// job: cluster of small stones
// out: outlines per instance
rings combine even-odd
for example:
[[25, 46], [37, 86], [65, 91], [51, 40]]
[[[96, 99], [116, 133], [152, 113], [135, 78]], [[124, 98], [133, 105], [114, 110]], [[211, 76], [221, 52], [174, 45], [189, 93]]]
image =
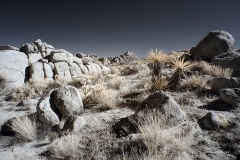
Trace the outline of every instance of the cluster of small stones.
[[65, 50], [61, 49], [57, 49], [39, 39], [34, 42], [29, 44], [29, 43], [25, 44], [19, 49], [26, 54], [28, 58], [30, 70], [29, 74], [29, 78], [33, 80], [40, 80], [51, 79], [62, 78], [69, 79], [74, 78], [81, 77], [82, 74], [93, 74], [109, 70], [109, 68], [102, 65], [91, 62], [87, 62], [83, 63], [82, 59], [77, 57], [69, 52]]

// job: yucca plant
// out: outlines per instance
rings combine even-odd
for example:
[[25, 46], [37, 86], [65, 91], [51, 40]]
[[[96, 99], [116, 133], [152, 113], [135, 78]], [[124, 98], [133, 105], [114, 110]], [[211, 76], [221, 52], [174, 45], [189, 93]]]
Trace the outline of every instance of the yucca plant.
[[158, 91], [166, 89], [169, 87], [169, 83], [167, 79], [168, 78], [164, 78], [161, 76], [156, 76], [154, 74], [151, 81], [147, 81], [147, 83], [151, 85], [152, 90]]
[[175, 70], [173, 75], [172, 76], [171, 78], [170, 76], [169, 82], [170, 80], [169, 85], [173, 88], [177, 87], [180, 83], [180, 80], [184, 78], [186, 78], [186, 72], [190, 70], [192, 66], [191, 67], [191, 63], [190, 61], [186, 61], [185, 63], [184, 58], [182, 58], [178, 57], [180, 58], [175, 58], [171, 60], [171, 62]]
[[161, 75], [161, 71], [164, 65], [164, 63], [168, 61], [168, 56], [161, 50], [157, 50], [156, 48], [155, 52], [152, 48], [149, 52], [148, 50], [148, 54], [146, 59], [149, 63], [153, 65], [152, 68], [153, 66], [153, 75], [157, 76], [160, 75]]

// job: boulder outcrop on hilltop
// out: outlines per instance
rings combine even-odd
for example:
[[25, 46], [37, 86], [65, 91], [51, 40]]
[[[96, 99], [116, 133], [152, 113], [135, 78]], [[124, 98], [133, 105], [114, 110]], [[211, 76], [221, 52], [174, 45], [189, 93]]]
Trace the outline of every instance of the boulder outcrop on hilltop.
[[67, 51], [62, 49], [57, 49], [39, 39], [32, 43], [27, 43], [20, 47], [20, 52], [19, 49], [15, 47], [7, 45], [3, 46], [0, 46], [0, 72], [2, 76], [6, 74], [7, 80], [11, 81], [15, 85], [20, 86], [24, 84], [27, 80], [32, 79], [33, 81], [38, 80], [61, 78], [70, 79], [75, 77], [79, 77], [83, 74], [93, 74], [109, 70], [109, 68], [104, 66], [99, 63], [99, 64], [92, 62], [87, 62], [83, 63], [81, 58], [79, 58]]
[[122, 64], [126, 64], [132, 61], [139, 60], [140, 58], [132, 52], [128, 51], [129, 52], [119, 55], [121, 56], [115, 57], [113, 59], [112, 58], [110, 62], [113, 63]]
[[207, 36], [198, 43], [196, 47], [191, 48], [190, 53], [194, 61], [195, 60], [202, 60], [211, 61], [213, 57], [221, 54], [227, 52], [231, 52], [235, 43], [235, 41], [232, 35], [225, 31], [224, 31], [214, 30], [216, 31], [211, 31]]

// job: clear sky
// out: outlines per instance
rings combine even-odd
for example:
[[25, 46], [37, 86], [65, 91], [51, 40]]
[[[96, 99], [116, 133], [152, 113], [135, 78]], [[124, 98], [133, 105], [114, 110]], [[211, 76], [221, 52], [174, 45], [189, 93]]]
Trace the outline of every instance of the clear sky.
[[225, 30], [232, 34], [236, 41], [235, 48], [240, 48], [240, 29], [239, 12], [240, 0], [149, 0], [67, 0], [63, 1], [59, 0], [41, 0], [37, 1], [31, 0], [1, 0], [0, 5], [0, 13], [1, 17], [0, 30], [0, 44], [9, 44], [18, 47], [25, 43], [34, 41], [39, 38], [57, 48], [62, 48], [74, 53], [80, 52], [97, 54], [100, 56], [116, 56], [127, 51], [132, 51], [138, 55], [144, 57], [147, 51], [154, 47], [169, 52], [173, 50], [178, 51], [184, 49], [188, 49], [195, 45], [211, 30]]

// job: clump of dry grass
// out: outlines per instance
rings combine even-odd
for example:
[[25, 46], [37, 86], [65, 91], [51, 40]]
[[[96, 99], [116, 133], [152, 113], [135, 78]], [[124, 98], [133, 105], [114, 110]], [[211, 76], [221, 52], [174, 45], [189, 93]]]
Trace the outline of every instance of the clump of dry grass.
[[123, 78], [119, 76], [116, 76], [114, 77], [109, 80], [108, 79], [107, 85], [108, 87], [114, 89], [119, 90], [121, 85], [123, 81]]
[[84, 85], [82, 88], [82, 90], [85, 96], [85, 99], [83, 99], [84, 103], [88, 106], [94, 106], [98, 105], [99, 108], [106, 109], [110, 109], [116, 107], [120, 101], [119, 98], [119, 91], [118, 91], [111, 89], [110, 89], [105, 86], [98, 84], [94, 85]]
[[183, 152], [187, 152], [190, 148], [192, 144], [192, 143], [187, 140], [187, 134], [185, 134], [185, 130], [181, 128], [174, 128], [174, 132], [172, 129], [173, 125], [175, 127], [174, 122], [169, 122], [167, 117], [163, 115], [160, 111], [154, 110], [150, 110], [152, 111], [146, 110], [148, 111], [139, 112], [138, 115], [138, 119], [136, 123], [141, 134], [140, 135], [137, 141], [141, 141], [147, 147], [147, 151], [144, 152], [139, 154], [132, 153], [134, 154], [129, 154], [123, 153], [122, 158], [118, 158], [123, 160], [128, 159], [132, 160], [134, 159], [153, 160], [157, 159], [160, 160], [164, 160], [177, 159], [182, 158], [182, 154]]
[[22, 116], [24, 117], [18, 117], [14, 119], [13, 120], [11, 124], [11, 126], [12, 130], [16, 132], [21, 137], [27, 140], [30, 140], [31, 141], [36, 139], [37, 135], [37, 127], [35, 119], [32, 119], [27, 116]]
[[55, 81], [51, 81], [46, 80], [42, 81], [30, 81], [28, 82], [23, 86], [10, 93], [7, 97], [7, 100], [18, 101], [20, 101], [29, 98], [34, 98], [42, 96], [45, 93], [51, 90], [52, 89], [60, 87], [62, 84], [62, 82]]
[[59, 159], [75, 159], [79, 157], [79, 152], [78, 154], [79, 147], [78, 149], [79, 145], [80, 138], [79, 136], [72, 133], [68, 133], [67, 135], [62, 136], [62, 137], [55, 140], [53, 142], [49, 148], [48, 151], [51, 157]]
[[205, 61], [201, 61], [199, 62], [195, 62], [192, 66], [193, 70], [197, 70], [201, 71], [205, 74], [206, 74], [216, 77], [231, 77], [233, 72], [233, 70], [229, 68], [227, 68], [225, 69], [219, 66], [213, 65]]
[[197, 75], [192, 75], [181, 82], [179, 87], [182, 89], [191, 89], [189, 90], [197, 89], [202, 89], [206, 87], [207, 85], [208, 80], [203, 76], [201, 75], [195, 76]]

